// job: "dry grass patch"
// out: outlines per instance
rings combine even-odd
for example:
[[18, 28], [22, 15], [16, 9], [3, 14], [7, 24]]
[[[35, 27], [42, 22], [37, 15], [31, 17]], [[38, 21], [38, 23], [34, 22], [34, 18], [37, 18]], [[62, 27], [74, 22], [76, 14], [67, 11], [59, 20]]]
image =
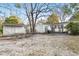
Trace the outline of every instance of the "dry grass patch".
[[46, 50], [40, 50], [42, 49], [38, 50], [33, 50], [30, 54], [29, 52], [29, 56], [43, 56], [47, 54]]
[[68, 39], [66, 43], [67, 47], [75, 53], [79, 53], [79, 38], [77, 37], [73, 38], [70, 38], [69, 41]]

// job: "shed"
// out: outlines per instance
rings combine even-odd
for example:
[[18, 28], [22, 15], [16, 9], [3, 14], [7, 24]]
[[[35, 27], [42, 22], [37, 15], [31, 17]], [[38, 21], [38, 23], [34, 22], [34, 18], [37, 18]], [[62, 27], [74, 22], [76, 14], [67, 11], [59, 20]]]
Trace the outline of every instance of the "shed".
[[3, 24], [3, 35], [10, 35], [17, 34], [26, 33], [26, 29], [24, 28], [24, 24]]

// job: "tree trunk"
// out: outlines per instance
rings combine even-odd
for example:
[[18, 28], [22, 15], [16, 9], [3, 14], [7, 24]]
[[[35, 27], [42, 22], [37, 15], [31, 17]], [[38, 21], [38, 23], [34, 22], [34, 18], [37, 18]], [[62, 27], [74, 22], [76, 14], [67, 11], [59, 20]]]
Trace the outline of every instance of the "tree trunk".
[[30, 23], [30, 34], [32, 31], [32, 25]]
[[35, 33], [35, 23], [33, 26], [33, 33]]
[[31, 33], [35, 33], [35, 24], [32, 25], [31, 23], [30, 27], [30, 31]]

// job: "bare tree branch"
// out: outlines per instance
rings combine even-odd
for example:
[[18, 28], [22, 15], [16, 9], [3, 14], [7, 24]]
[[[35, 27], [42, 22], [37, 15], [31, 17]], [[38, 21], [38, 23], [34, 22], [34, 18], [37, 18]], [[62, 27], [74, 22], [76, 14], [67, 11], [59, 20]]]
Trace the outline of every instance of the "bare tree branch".
[[[43, 16], [43, 13], [47, 13], [51, 11], [50, 10], [48, 6], [49, 5], [45, 3], [39, 4], [41, 3], [29, 3], [27, 4], [23, 4], [23, 8], [25, 9], [26, 15], [28, 19], [30, 26], [31, 27], [32, 25], [32, 29], [33, 33], [35, 30], [35, 26], [38, 19], [38, 18], [47, 16], [44, 14]], [[41, 14], [42, 14], [42, 15], [41, 16]]]

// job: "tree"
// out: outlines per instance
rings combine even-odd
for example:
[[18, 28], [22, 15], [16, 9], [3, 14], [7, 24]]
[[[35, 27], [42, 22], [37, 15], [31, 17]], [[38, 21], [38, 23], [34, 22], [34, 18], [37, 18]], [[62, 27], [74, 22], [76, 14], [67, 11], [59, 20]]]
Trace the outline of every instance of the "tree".
[[72, 14], [73, 14], [79, 10], [79, 4], [77, 3], [70, 3], [69, 5], [72, 12]]
[[53, 24], [59, 23], [59, 16], [55, 13], [51, 14], [48, 18], [48, 23]]
[[69, 6], [69, 4], [65, 4], [61, 9], [63, 14], [61, 16], [61, 20], [60, 18], [61, 23], [62, 33], [64, 30], [64, 26], [63, 22], [65, 21], [67, 17], [71, 15], [72, 12]]
[[[63, 9], [63, 13], [62, 20], [64, 20], [65, 21], [67, 14], [69, 18], [71, 15], [72, 18], [68, 20], [75, 19], [73, 20], [78, 20], [77, 17], [78, 19], [78, 15], [77, 14], [79, 10], [79, 4], [77, 3], [72, 3], [68, 4], [67, 3], [64, 7], [63, 5], [62, 11]], [[63, 30], [63, 23], [62, 25], [62, 32]], [[73, 23], [69, 23], [71, 24]], [[61, 20], [61, 22], [62, 22], [62, 21]], [[74, 25], [72, 25], [72, 26], [73, 26]]]
[[79, 34], [79, 12], [78, 12], [74, 14], [70, 20], [70, 23], [65, 27], [69, 30], [67, 31], [70, 31], [70, 33], [75, 35], [78, 34]]
[[7, 24], [20, 24], [21, 22], [20, 18], [16, 16], [11, 16], [6, 18], [4, 23]]
[[31, 32], [34, 33], [35, 32], [35, 28], [37, 20], [41, 17], [47, 16], [46, 15], [45, 13], [50, 12], [48, 5], [49, 4], [41, 3], [43, 4], [37, 3], [29, 3], [27, 4], [16, 4], [14, 5], [18, 8], [23, 8], [25, 11], [26, 16], [28, 19], [30, 27]]
[[47, 24], [48, 22], [51, 26], [53, 32], [55, 28], [55, 27], [52, 26], [59, 23], [59, 16], [55, 13], [54, 13], [52, 14], [48, 17]]
[[78, 23], [79, 19], [79, 12], [75, 13], [71, 18], [70, 21], [77, 21]]

